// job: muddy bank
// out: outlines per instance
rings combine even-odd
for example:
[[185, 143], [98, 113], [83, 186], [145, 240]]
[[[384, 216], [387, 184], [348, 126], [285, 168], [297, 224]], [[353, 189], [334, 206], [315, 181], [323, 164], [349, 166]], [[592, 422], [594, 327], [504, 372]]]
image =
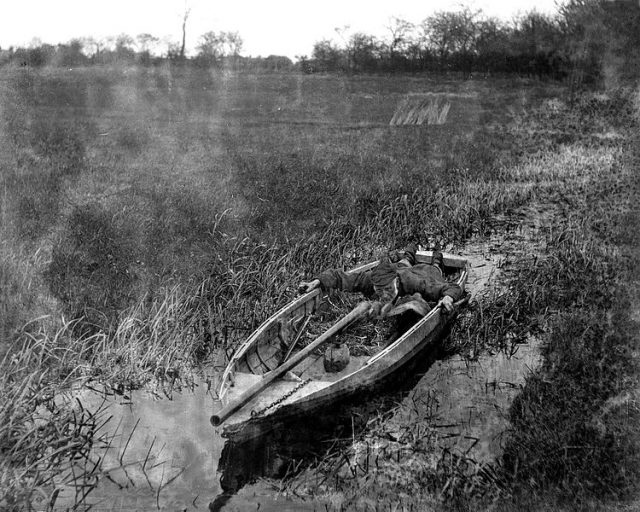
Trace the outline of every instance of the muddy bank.
[[[502, 435], [509, 425], [507, 408], [521, 390], [526, 377], [541, 364], [539, 339], [531, 337], [528, 342], [515, 344], [509, 352], [458, 354], [456, 350], [420, 367], [409, 391], [388, 390], [387, 402], [374, 403], [367, 411], [355, 409], [348, 414], [359, 416], [360, 425], [351, 429], [339, 427], [329, 432], [314, 432], [312, 428], [297, 436], [289, 433], [266, 437], [248, 446], [235, 446], [209, 424], [209, 415], [218, 406], [211, 388], [217, 379], [215, 370], [206, 370], [207, 378], [196, 379], [190, 389], [169, 393], [141, 389], [122, 396], [84, 391], [78, 397], [85, 408], [101, 410], [102, 417], [109, 418], [100, 433], [110, 442], [93, 447], [93, 458], [102, 463], [96, 487], [85, 502], [97, 509], [108, 504], [117, 508], [172, 509], [207, 509], [241, 510], [250, 503], [267, 510], [285, 510], [291, 503], [287, 489], [292, 476], [302, 488], [321, 472], [312, 468], [300, 473], [305, 466], [321, 459], [341, 445], [348, 455], [344, 460], [363, 465], [362, 452], [369, 458], [388, 448], [368, 439], [367, 422], [385, 415], [383, 430], [392, 443], [401, 442], [408, 431], [424, 430], [433, 442], [433, 457], [440, 458], [446, 453], [462, 458], [479, 468], [491, 465], [502, 452]], [[544, 254], [544, 237], [540, 233], [552, 211], [539, 208], [528, 208], [513, 215], [495, 220], [494, 234], [469, 244], [458, 252], [469, 257], [471, 270], [467, 288], [474, 302], [489, 300], [503, 287], [505, 274], [517, 262]], [[68, 485], [57, 498], [60, 505], [73, 504], [77, 490]], [[325, 496], [304, 503], [311, 509], [326, 503]], [[365, 439], [349, 448], [349, 437]], [[323, 440], [314, 444], [310, 439]], [[303, 431], [308, 425], [298, 425]]]
[[427, 372], [412, 395], [404, 401], [394, 421], [400, 426], [420, 420], [436, 430], [440, 445], [443, 449], [481, 464], [489, 464], [502, 454], [502, 435], [509, 426], [509, 408], [513, 400], [522, 389], [527, 376], [535, 372], [541, 365], [540, 341], [532, 337], [529, 343], [521, 345], [515, 354], [500, 353], [482, 355], [475, 361], [470, 361], [458, 355], [436, 362]]

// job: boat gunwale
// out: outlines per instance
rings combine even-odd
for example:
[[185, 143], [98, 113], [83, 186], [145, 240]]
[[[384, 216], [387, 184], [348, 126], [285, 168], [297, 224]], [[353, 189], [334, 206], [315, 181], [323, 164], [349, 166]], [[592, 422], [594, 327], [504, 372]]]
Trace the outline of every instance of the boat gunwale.
[[[465, 297], [456, 303], [458, 305], [454, 314], [450, 315], [443, 321], [441, 308], [435, 308], [413, 326], [404, 334], [390, 345], [370, 358], [366, 363], [359, 368], [324, 387], [290, 401], [286, 401], [266, 416], [257, 418], [252, 417], [232, 423], [227, 422], [223, 429], [223, 435], [227, 436], [250, 437], [258, 434], [263, 427], [256, 427], [264, 422], [282, 421], [286, 418], [296, 416], [301, 409], [314, 410], [330, 400], [339, 400], [383, 380], [403, 366], [417, 354], [422, 352], [431, 339], [441, 333], [445, 325], [451, 321], [459, 309], [469, 298]], [[411, 343], [407, 343], [411, 338], [415, 338], [417, 332], [425, 327], [429, 322], [434, 322], [433, 326], [425, 333]], [[465, 269], [456, 281], [464, 290], [469, 271]], [[251, 423], [253, 428], [245, 429]], [[379, 357], [374, 357], [379, 354], [384, 354]], [[362, 376], [359, 382], [357, 376]]]

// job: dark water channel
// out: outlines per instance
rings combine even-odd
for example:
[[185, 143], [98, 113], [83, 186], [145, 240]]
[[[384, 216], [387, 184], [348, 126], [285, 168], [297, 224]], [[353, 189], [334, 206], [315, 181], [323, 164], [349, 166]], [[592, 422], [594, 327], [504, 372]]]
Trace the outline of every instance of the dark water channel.
[[[85, 390], [73, 396], [87, 409], [99, 412], [98, 416], [106, 423], [102, 430], [104, 441], [93, 448], [93, 459], [102, 461], [98, 485], [89, 495], [85, 504], [96, 510], [252, 510], [259, 506], [261, 510], [313, 510], [323, 506], [320, 502], [293, 503], [278, 496], [278, 492], [260, 479], [284, 479], [317, 458], [322, 458], [329, 449], [347, 448], [353, 438], [362, 432], [371, 417], [395, 407], [413, 390], [425, 371], [443, 354], [434, 354], [417, 361], [412, 375], [401, 382], [390, 383], [390, 388], [357, 401], [342, 404], [323, 417], [305, 418], [298, 423], [281, 426], [259, 437], [240, 443], [222, 436], [222, 428], [213, 428], [208, 420], [217, 405], [206, 381], [200, 379], [192, 389], [160, 398], [158, 393], [141, 390], [124, 396]], [[73, 506], [75, 490], [68, 486], [58, 497], [56, 506]]]
[[[195, 388], [160, 399], [157, 393], [136, 390], [129, 396], [105, 396], [98, 392], [83, 390], [78, 397], [83, 406], [91, 410], [101, 409], [103, 418], [111, 417], [102, 429], [110, 444], [94, 447], [94, 457], [102, 460], [98, 486], [89, 494], [87, 504], [96, 510], [325, 510], [321, 501], [293, 501], [283, 498], [265, 477], [282, 481], [330, 449], [348, 449], [351, 440], [366, 427], [369, 418], [386, 410], [394, 410], [389, 421], [399, 425], [426, 417], [441, 433], [441, 447], [481, 462], [489, 462], [499, 455], [501, 435], [508, 426], [507, 409], [527, 377], [540, 363], [539, 343], [533, 338], [512, 354], [485, 354], [472, 363], [456, 355], [435, 354], [428, 360], [418, 361], [412, 377], [356, 404], [347, 404], [322, 422], [315, 418], [273, 432], [248, 443], [238, 444], [222, 437], [221, 430], [212, 427], [208, 419], [217, 405], [205, 379], [196, 382]], [[465, 254], [471, 254], [471, 276], [468, 287], [473, 296], [487, 289], [512, 250], [532, 251], [530, 233], [521, 231], [506, 247], [504, 239], [490, 239], [478, 245], [468, 246]], [[69, 488], [59, 495], [56, 506], [73, 505], [74, 490]]]

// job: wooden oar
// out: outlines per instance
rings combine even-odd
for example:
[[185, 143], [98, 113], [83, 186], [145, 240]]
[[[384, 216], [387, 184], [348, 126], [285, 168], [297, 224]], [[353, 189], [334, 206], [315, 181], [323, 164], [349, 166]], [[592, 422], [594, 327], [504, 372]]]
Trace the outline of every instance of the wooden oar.
[[277, 368], [263, 376], [262, 380], [258, 382], [245, 391], [242, 395], [232, 401], [215, 414], [211, 416], [210, 420], [213, 426], [218, 426], [227, 418], [250, 400], [254, 396], [269, 385], [273, 380], [284, 374], [298, 364], [314, 350], [341, 331], [357, 320], [367, 315], [371, 308], [370, 302], [362, 302], [330, 328], [311, 343]]

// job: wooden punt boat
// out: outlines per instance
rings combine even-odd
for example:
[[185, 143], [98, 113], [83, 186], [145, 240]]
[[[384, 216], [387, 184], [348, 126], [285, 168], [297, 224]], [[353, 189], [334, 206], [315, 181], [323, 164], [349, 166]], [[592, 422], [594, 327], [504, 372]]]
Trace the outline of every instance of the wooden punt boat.
[[[320, 289], [316, 289], [295, 299], [263, 323], [239, 348], [231, 358], [222, 376], [218, 394], [221, 404], [220, 409], [210, 417], [214, 426], [224, 425], [222, 434], [229, 437], [236, 436], [243, 430], [261, 432], [256, 426], [296, 419], [308, 415], [361, 392], [371, 390], [379, 383], [399, 372], [423, 351], [435, 350], [446, 328], [466, 300], [461, 300], [454, 304], [454, 312], [448, 313], [436, 306], [401, 335], [372, 355], [350, 357], [347, 367], [338, 372], [326, 372], [324, 364], [324, 350], [332, 337], [366, 315], [371, 303], [363, 302], [305, 348], [299, 342], [311, 318], [326, 306], [327, 298]], [[464, 290], [468, 274], [466, 258], [444, 253], [443, 260], [445, 273]], [[432, 251], [418, 251], [416, 257], [417, 263], [431, 263]], [[354, 268], [350, 272], [369, 271], [377, 265], [377, 261]]]

